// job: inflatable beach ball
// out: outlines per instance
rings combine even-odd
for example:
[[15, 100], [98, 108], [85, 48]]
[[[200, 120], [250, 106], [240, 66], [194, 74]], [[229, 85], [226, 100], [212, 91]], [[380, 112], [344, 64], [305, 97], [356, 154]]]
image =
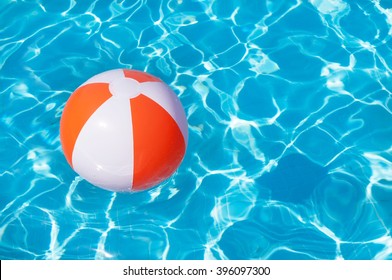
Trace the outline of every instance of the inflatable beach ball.
[[73, 169], [82, 177], [94, 185], [112, 191], [137, 191], [151, 188], [171, 176], [179, 166], [184, 156], [187, 144], [188, 133], [187, 122], [184, 110], [176, 94], [161, 80], [149, 74], [139, 71], [118, 69], [105, 72], [92, 77], [83, 84], [71, 95], [64, 108], [60, 123], [60, 138], [65, 157]]

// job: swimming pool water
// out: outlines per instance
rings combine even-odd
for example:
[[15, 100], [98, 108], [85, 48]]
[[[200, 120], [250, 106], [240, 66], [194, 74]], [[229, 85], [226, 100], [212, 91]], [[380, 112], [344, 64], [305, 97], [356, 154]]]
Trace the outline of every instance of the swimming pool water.
[[[392, 2], [385, 0], [344, 1], [340, 0], [236, 0], [196, 1], [192, 0], [86, 1], [4, 1], [0, 2], [0, 259], [392, 259], [392, 22]], [[98, 73], [114, 68], [129, 68], [143, 70], [159, 77], [173, 88], [184, 106], [189, 124], [189, 145], [183, 164], [170, 179], [150, 191], [130, 194], [109, 192], [92, 186], [74, 173], [63, 156], [59, 139], [59, 120], [66, 101], [74, 90], [88, 78]]]

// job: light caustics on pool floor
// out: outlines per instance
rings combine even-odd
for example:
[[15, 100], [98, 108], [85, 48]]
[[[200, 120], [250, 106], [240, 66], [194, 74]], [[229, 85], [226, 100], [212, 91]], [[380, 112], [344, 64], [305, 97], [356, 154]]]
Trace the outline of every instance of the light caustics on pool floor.
[[[1, 1], [0, 21], [4, 23], [0, 29], [0, 155], [0, 259], [392, 259], [392, 143], [391, 55], [392, 5], [387, 1], [344, 1], [340, 0], [280, 1], [151, 1], [71, 1]], [[74, 89], [90, 76], [114, 68], [130, 68], [144, 70], [160, 77], [174, 89], [184, 105], [189, 123], [189, 145], [185, 159], [176, 174], [155, 189], [130, 195], [105, 191], [92, 186], [77, 176], [66, 163], [59, 143], [59, 121], [64, 104]]]

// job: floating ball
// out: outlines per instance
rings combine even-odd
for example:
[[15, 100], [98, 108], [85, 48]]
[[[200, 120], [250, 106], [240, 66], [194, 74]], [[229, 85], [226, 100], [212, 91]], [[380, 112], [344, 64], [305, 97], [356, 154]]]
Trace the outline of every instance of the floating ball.
[[60, 122], [60, 138], [65, 157], [73, 169], [82, 177], [94, 185], [112, 191], [138, 191], [147, 189], [157, 185], [172, 175], [180, 164], [184, 156], [187, 145], [188, 132], [187, 121], [184, 110], [176, 94], [161, 80], [149, 74], [139, 71], [118, 69], [101, 73], [89, 79], [74, 92], [65, 105]]

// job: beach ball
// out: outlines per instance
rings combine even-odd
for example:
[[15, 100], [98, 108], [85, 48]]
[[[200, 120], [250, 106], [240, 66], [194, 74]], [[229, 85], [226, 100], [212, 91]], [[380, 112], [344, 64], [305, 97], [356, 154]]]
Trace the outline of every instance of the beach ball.
[[156, 77], [141, 71], [118, 69], [101, 73], [89, 79], [84, 83], [71, 95], [64, 108], [60, 123], [60, 139], [65, 157], [72, 168], [82, 177], [94, 185], [112, 191], [141, 191], [157, 185], [172, 175], [179, 166], [183, 158], [187, 147], [188, 129], [186, 115], [178, 97], [166, 84]]

